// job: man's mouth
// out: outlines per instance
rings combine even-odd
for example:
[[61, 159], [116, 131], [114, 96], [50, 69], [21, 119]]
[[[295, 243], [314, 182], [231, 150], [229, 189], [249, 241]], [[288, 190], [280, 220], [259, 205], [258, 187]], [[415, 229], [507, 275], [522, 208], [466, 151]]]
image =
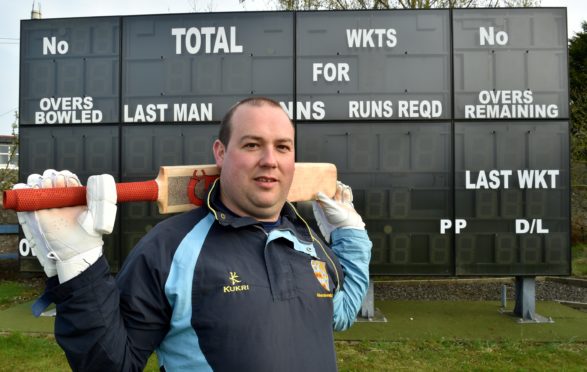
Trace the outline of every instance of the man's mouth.
[[268, 183], [277, 182], [277, 180], [276, 178], [268, 177], [257, 177], [256, 176], [255, 181], [264, 183]]

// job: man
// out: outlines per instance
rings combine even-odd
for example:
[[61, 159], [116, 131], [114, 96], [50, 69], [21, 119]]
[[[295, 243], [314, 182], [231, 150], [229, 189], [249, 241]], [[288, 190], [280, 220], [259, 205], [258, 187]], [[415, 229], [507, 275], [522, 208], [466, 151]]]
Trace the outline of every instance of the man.
[[[106, 260], [101, 255], [101, 234], [111, 231], [114, 220], [115, 189], [112, 177], [106, 175], [91, 177], [88, 181], [88, 207], [67, 208], [19, 214], [20, 221], [50, 279], [49, 297], [57, 304], [55, 335], [74, 370], [117, 371], [141, 370], [155, 349], [162, 370], [278, 371], [336, 371], [333, 331], [349, 328], [357, 314], [368, 284], [368, 267], [371, 245], [360, 217], [353, 209], [350, 188], [340, 185], [334, 200], [318, 195], [322, 207], [316, 206], [315, 211], [322, 233], [332, 242], [331, 249], [313, 232], [286, 199], [293, 177], [295, 156], [293, 125], [279, 104], [267, 98], [250, 98], [240, 102], [227, 113], [221, 124], [219, 139], [212, 145], [216, 163], [221, 170], [220, 179], [210, 187], [206, 206], [165, 220], [152, 229], [133, 249], [115, 280], [110, 276]], [[68, 172], [46, 171], [43, 176], [29, 176], [29, 187], [78, 185], [77, 177]]]

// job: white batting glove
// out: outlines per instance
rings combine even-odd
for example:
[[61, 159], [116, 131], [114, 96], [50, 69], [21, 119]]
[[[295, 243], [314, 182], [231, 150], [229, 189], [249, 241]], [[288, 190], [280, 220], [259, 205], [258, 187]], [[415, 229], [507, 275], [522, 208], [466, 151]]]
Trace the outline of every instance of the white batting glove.
[[[38, 223], [36, 218], [34, 212], [17, 212], [18, 221], [22, 228], [24, 234], [33, 253], [37, 258], [44, 270], [48, 278], [57, 275], [55, 261], [48, 257], [50, 250], [46, 244], [46, 240], [42, 239], [34, 239], [33, 236], [38, 236], [42, 234], [39, 229]], [[12, 189], [18, 189], [29, 188], [28, 184], [20, 183], [14, 185]]]
[[[19, 222], [23, 228], [24, 234], [48, 276], [54, 276], [56, 272], [61, 283], [78, 275], [98, 260], [102, 253], [103, 240], [102, 234], [110, 234], [113, 228], [116, 215], [116, 189], [113, 177], [109, 175], [102, 175], [89, 177], [87, 188], [87, 206], [81, 206], [50, 209], [33, 212], [18, 212]], [[28, 177], [27, 184], [18, 184], [13, 188], [46, 188], [80, 186], [80, 182], [76, 175], [68, 171], [46, 170], [43, 175], [33, 174]]]
[[333, 200], [320, 191], [317, 195], [317, 201], [313, 201], [313, 211], [319, 228], [326, 241], [330, 243], [330, 236], [333, 231], [338, 228], [347, 228], [365, 230], [365, 225], [360, 215], [356, 212], [352, 203], [353, 201], [352, 189], [348, 186], [338, 181], [337, 182], [337, 189]]

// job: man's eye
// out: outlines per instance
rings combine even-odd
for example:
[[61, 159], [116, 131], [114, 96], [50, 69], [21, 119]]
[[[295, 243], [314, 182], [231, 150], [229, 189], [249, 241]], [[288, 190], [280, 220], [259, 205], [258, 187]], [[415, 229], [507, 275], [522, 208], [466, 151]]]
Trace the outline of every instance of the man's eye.
[[278, 150], [283, 152], [287, 152], [291, 151], [291, 147], [288, 145], [281, 145], [277, 146]]
[[258, 147], [258, 144], [256, 143], [246, 143], [244, 146], [244, 148], [250, 149], [254, 149], [254, 148]]

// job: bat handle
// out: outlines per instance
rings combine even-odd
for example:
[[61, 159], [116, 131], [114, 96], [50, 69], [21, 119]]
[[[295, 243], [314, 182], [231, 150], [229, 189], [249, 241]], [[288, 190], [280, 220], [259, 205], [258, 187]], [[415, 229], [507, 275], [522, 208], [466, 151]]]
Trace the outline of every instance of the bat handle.
[[[7, 190], [3, 192], [3, 207], [6, 209], [11, 209], [18, 212], [31, 211], [53, 208], [68, 207], [82, 205], [86, 205], [86, 186], [79, 186], [81, 187], [25, 189]], [[148, 201], [157, 201], [158, 197], [158, 183], [154, 180], [149, 181], [120, 183], [116, 183], [117, 197], [117, 202]]]

